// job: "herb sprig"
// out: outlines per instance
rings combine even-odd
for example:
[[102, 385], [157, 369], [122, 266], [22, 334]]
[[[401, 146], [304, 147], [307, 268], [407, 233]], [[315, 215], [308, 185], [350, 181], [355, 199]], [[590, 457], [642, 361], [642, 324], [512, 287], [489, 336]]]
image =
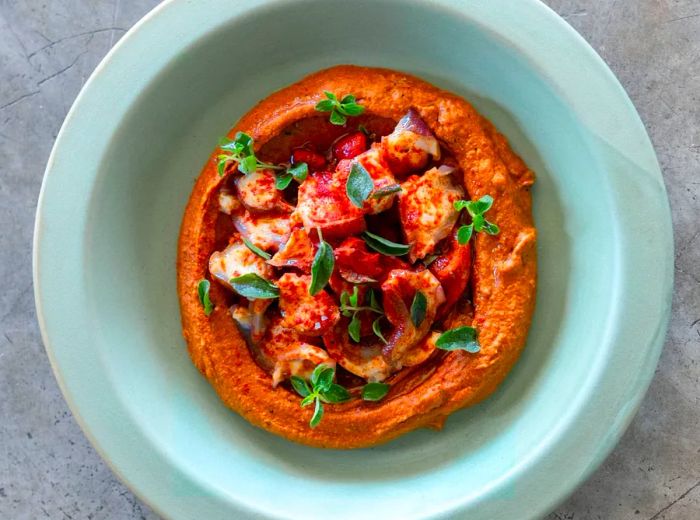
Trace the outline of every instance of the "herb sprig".
[[349, 400], [351, 396], [347, 389], [340, 385], [333, 382], [335, 375], [335, 369], [327, 365], [320, 364], [315, 367], [310, 378], [311, 387], [306, 380], [298, 376], [292, 376], [290, 379], [291, 384], [295, 391], [303, 398], [300, 404], [302, 408], [314, 403], [314, 411], [309, 423], [311, 428], [315, 428], [320, 422], [324, 413], [323, 403], [335, 404], [345, 402]]
[[462, 326], [447, 331], [441, 334], [436, 343], [436, 347], [440, 349], [449, 351], [458, 350], [464, 350], [470, 353], [478, 353], [480, 350], [477, 331], [474, 327]]
[[352, 165], [346, 184], [346, 194], [353, 205], [361, 209], [363, 208], [364, 201], [367, 199], [374, 188], [374, 183], [369, 173], [363, 165], [356, 161]]
[[320, 112], [330, 112], [330, 117], [329, 119], [332, 124], [341, 126], [345, 124], [348, 116], [359, 116], [365, 111], [365, 107], [356, 103], [356, 97], [350, 94], [346, 95], [339, 100], [335, 94], [328, 91], [323, 91], [327, 99], [323, 99], [316, 104], [315, 109]]
[[390, 389], [390, 385], [385, 383], [375, 382], [370, 382], [365, 385], [362, 389], [361, 395], [363, 400], [376, 402], [382, 399], [386, 396]]
[[368, 247], [378, 252], [388, 256], [401, 256], [407, 254], [409, 251], [411, 246], [409, 245], [397, 243], [375, 234], [368, 231], [365, 231], [362, 236]]
[[494, 199], [489, 195], [485, 195], [477, 201], [473, 201], [459, 200], [454, 203], [454, 208], [458, 211], [466, 209], [471, 218], [472, 222], [459, 228], [457, 233], [458, 243], [464, 245], [468, 243], [474, 232], [484, 232], [490, 235], [497, 235], [500, 230], [498, 226], [486, 220], [484, 215], [492, 206]]
[[279, 288], [271, 282], [255, 273], [249, 273], [230, 279], [230, 283], [233, 289], [239, 294], [249, 299], [271, 299], [278, 298], [280, 293]]
[[272, 257], [271, 255], [254, 244], [249, 240], [243, 236], [243, 241], [246, 247], [252, 252], [258, 256], [266, 260], [270, 260]]
[[319, 237], [318, 249], [314, 257], [311, 269], [312, 279], [309, 288], [309, 295], [314, 296], [322, 290], [328, 282], [334, 270], [335, 260], [332, 248], [328, 243], [324, 241], [320, 228], [317, 230]]
[[380, 315], [373, 324], [373, 330], [376, 335], [386, 343], [386, 341], [381, 334], [378, 321], [384, 314], [384, 311], [378, 301], [374, 290], [370, 289], [368, 305], [364, 306], [360, 305], [359, 298], [359, 287], [355, 285], [351, 294], [346, 291], [342, 291], [340, 298], [340, 311], [343, 316], [351, 318], [348, 328], [348, 334], [354, 341], [359, 343], [361, 339], [361, 323], [358, 314], [361, 311], [366, 310]]
[[308, 164], [302, 163], [288, 166], [271, 164], [259, 160], [254, 151], [254, 139], [246, 133], [238, 131], [232, 140], [223, 137], [219, 144], [223, 152], [217, 156], [217, 169], [219, 176], [223, 176], [227, 166], [230, 162], [236, 162], [241, 173], [248, 174], [260, 169], [267, 169], [284, 172], [278, 175], [275, 185], [279, 189], [285, 189], [294, 178], [300, 183], [305, 180], [308, 174]]
[[209, 316], [213, 312], [214, 306], [210, 298], [209, 292], [210, 288], [210, 284], [209, 280], [203, 279], [199, 281], [197, 288], [198, 294], [198, 298], [203, 308], [205, 316]]

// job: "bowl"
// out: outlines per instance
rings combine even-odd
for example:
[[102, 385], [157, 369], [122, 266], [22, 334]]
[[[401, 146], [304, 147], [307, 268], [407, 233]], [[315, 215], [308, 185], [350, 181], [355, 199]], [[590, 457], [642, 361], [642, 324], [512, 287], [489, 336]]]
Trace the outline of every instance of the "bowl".
[[[666, 328], [671, 301], [673, 249], [668, 201], [652, 147], [635, 110], [616, 79], [590, 47], [546, 6], [533, 0], [480, 2], [452, 0], [294, 0], [280, 1], [174, 0], [163, 3], [130, 31], [100, 64], [72, 107], [53, 149], [41, 192], [35, 230], [34, 273], [37, 310], [46, 348], [61, 388], [83, 430], [117, 475], [160, 514], [172, 518], [435, 518], [507, 519], [540, 517], [566, 497], [607, 455], [633, 416], [653, 374]], [[499, 391], [482, 404], [452, 415], [443, 432], [417, 431], [378, 448], [350, 451], [319, 450], [294, 444], [253, 427], [225, 407], [191, 363], [181, 336], [175, 277], [176, 246], [181, 216], [194, 180], [218, 138], [259, 99], [313, 71], [338, 63], [382, 66], [409, 72], [466, 97], [496, 124], [539, 177], [533, 192], [535, 218], [539, 232], [539, 280], [536, 313], [524, 354]]]

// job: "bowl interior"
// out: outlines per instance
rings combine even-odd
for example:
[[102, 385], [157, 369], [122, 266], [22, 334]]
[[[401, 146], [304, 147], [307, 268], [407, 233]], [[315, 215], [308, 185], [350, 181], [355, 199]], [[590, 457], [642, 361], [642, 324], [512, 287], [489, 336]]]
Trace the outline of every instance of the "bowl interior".
[[[475, 512], [488, 496], [492, 518], [498, 518], [498, 503], [520, 493], [507, 477], [533, 461], [590, 388], [609, 347], [603, 336], [613, 311], [610, 294], [617, 277], [613, 206], [608, 195], [609, 180], [586, 144], [586, 127], [543, 75], [519, 51], [516, 45], [469, 18], [468, 13], [423, 2], [329, 2], [312, 1], [272, 3], [220, 24], [216, 30], [199, 38], [165, 66], [135, 99], [106, 144], [89, 201], [83, 259], [91, 344], [108, 376], [102, 384], [114, 390], [134, 426], [151, 442], [151, 449], [180, 469], [169, 475], [152, 475], [167, 481], [171, 496], [184, 501], [198, 500], [200, 487], [217, 496], [273, 517], [349, 516], [348, 503], [358, 515], [369, 510], [377, 517], [411, 518], [448, 510], [458, 503]], [[176, 244], [182, 213], [196, 176], [220, 136], [259, 99], [311, 72], [338, 63], [382, 66], [410, 72], [464, 96], [497, 125], [539, 178], [533, 190], [535, 220], [539, 231], [539, 278], [536, 313], [524, 354], [498, 392], [480, 405], [451, 415], [443, 432], [417, 431], [381, 447], [348, 452], [313, 449], [293, 444], [253, 427], [225, 407], [190, 362], [181, 333], [175, 281]], [[330, 11], [337, 23], [327, 23]]]

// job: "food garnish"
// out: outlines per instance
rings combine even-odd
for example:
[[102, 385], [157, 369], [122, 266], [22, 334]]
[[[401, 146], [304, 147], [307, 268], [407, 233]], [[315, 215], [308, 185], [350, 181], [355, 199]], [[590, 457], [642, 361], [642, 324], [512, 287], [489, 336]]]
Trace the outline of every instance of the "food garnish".
[[366, 401], [378, 401], [386, 396], [390, 389], [390, 385], [388, 384], [376, 382], [370, 382], [365, 385], [362, 390], [362, 399]]
[[407, 254], [410, 249], [410, 245], [402, 244], [394, 242], [366, 230], [362, 235], [362, 237], [365, 241], [368, 247], [378, 252], [388, 256], [401, 256]]
[[350, 94], [346, 95], [340, 100], [332, 92], [324, 91], [326, 98], [318, 102], [315, 109], [321, 112], [330, 112], [330, 123], [341, 126], [345, 124], [348, 116], [356, 116], [360, 115], [364, 112], [365, 108], [357, 103], [355, 96]]
[[243, 242], [248, 249], [260, 257], [266, 260], [270, 260], [272, 257], [271, 255], [254, 244], [249, 240], [245, 237], [242, 237]]
[[202, 306], [204, 310], [204, 314], [208, 316], [213, 312], [214, 306], [209, 296], [210, 284], [209, 280], [203, 279], [199, 281], [197, 288], [199, 301]]
[[346, 185], [346, 193], [352, 204], [359, 208], [363, 208], [363, 203], [367, 199], [374, 188], [374, 182], [364, 166], [358, 162], [354, 162], [351, 168]]
[[436, 347], [440, 349], [449, 351], [460, 350], [464, 350], [470, 353], [479, 353], [480, 347], [477, 337], [477, 329], [467, 326], [462, 326], [447, 331], [441, 334], [436, 343]]
[[320, 363], [313, 371], [310, 378], [311, 388], [306, 380], [298, 376], [292, 376], [290, 379], [291, 384], [295, 391], [303, 398], [300, 404], [303, 408], [314, 403], [314, 411], [309, 423], [310, 427], [315, 428], [320, 422], [324, 414], [323, 403], [336, 404], [348, 401], [351, 397], [347, 389], [340, 385], [333, 382], [335, 374], [335, 368]]
[[313, 296], [322, 290], [328, 282], [333, 272], [335, 261], [333, 251], [330, 245], [324, 241], [320, 228], [318, 230], [319, 240], [318, 249], [314, 257], [311, 269], [312, 279], [309, 289], [309, 294]]
[[458, 241], [462, 246], [469, 242], [474, 232], [484, 232], [490, 235], [497, 235], [500, 231], [498, 226], [486, 220], [484, 215], [491, 207], [493, 203], [493, 198], [489, 195], [485, 195], [477, 201], [473, 201], [459, 200], [454, 203], [454, 208], [458, 211], [466, 209], [472, 220], [471, 224], [461, 226], [458, 231]]
[[231, 279], [230, 284], [235, 291], [242, 296], [251, 300], [260, 299], [274, 299], [279, 297], [279, 291], [278, 287], [269, 281], [255, 273], [248, 273]]

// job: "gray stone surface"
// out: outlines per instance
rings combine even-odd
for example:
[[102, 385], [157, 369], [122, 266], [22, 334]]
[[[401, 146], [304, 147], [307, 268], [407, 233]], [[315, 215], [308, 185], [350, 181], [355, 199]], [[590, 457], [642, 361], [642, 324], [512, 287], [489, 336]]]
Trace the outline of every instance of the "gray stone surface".
[[[31, 244], [34, 213], [44, 166], [61, 122], [83, 83], [109, 48], [158, 1], [154, 0], [0, 0], [0, 278], [3, 282], [0, 299], [0, 518], [6, 519], [129, 519], [157, 517], [115, 478], [84, 437], [67, 408], [52, 376], [35, 320], [31, 274]], [[700, 516], [700, 201], [700, 0], [547, 0], [548, 5], [565, 17], [599, 52], [622, 81], [636, 105], [654, 141], [671, 199], [676, 241], [676, 289], [670, 330], [656, 375], [637, 417], [609, 459], [570, 499], [549, 516], [549, 520], [597, 519], [694, 520]]]

